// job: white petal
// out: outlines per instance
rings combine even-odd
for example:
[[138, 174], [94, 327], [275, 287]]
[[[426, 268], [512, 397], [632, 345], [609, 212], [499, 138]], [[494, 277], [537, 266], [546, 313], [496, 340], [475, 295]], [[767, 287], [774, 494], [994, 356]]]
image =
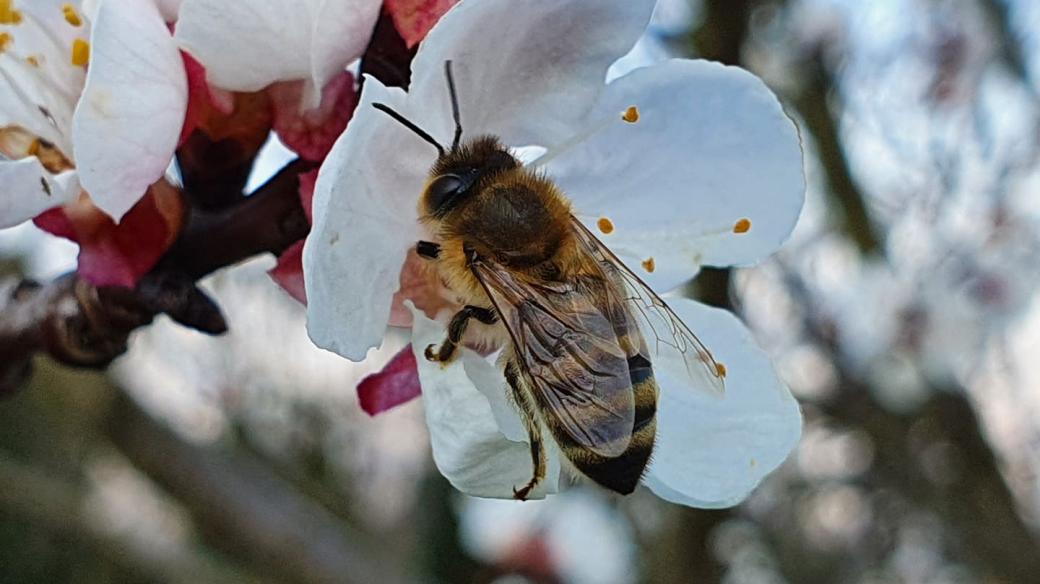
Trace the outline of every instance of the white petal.
[[369, 349], [380, 345], [387, 327], [393, 294], [398, 290], [400, 272], [407, 252], [421, 236], [416, 205], [429, 167], [436, 155], [434, 150], [384, 114], [373, 109], [372, 102], [382, 102], [403, 111], [404, 92], [398, 89], [388, 89], [371, 77], [365, 83], [357, 113], [333, 147], [321, 168], [315, 189], [313, 227], [304, 249], [304, 272], [308, 303], [308, 332], [317, 345], [356, 361], [362, 360]]
[[508, 385], [501, 371], [496, 367], [490, 366], [487, 360], [475, 352], [467, 350], [463, 352], [461, 359], [467, 376], [477, 389], [483, 393], [488, 402], [495, 420], [500, 432], [510, 440], [519, 442], [527, 440], [528, 435], [518, 414], [508, 395]]
[[166, 22], [172, 23], [177, 21], [179, 13], [183, 0], [156, 0], [156, 2], [161, 14]]
[[206, 67], [208, 80], [217, 87], [238, 91], [257, 91], [277, 81], [307, 80], [307, 107], [318, 107], [321, 90], [328, 81], [362, 53], [368, 42], [379, 12], [380, 2], [373, 0], [307, 0], [303, 2], [286, 2], [267, 0], [255, 0], [248, 2], [227, 2], [223, 0], [185, 0], [181, 8], [176, 34], [177, 41]]
[[75, 198], [79, 191], [75, 173], [71, 171], [55, 176], [47, 172], [34, 156], [14, 161], [0, 160], [0, 184], [3, 188], [0, 198], [0, 228], [11, 227], [32, 218], [46, 210], [66, 203]]
[[324, 0], [319, 15], [315, 22], [311, 46], [312, 76], [318, 99], [309, 104], [310, 108], [320, 105], [320, 89], [325, 87], [328, 81], [344, 69], [352, 61], [361, 56], [369, 41], [379, 14], [381, 3], [377, 0]]
[[449, 142], [451, 114], [444, 72], [444, 61], [453, 60], [463, 126], [469, 137], [485, 133], [499, 135], [511, 146], [552, 145], [568, 137], [602, 90], [607, 70], [611, 63], [629, 51], [646, 28], [655, 4], [654, 0], [627, 0], [619, 3], [599, 0], [482, 0], [461, 2], [444, 15], [422, 43], [414, 61], [410, 92], [424, 107], [422, 121], [436, 138]]
[[97, 206], [117, 220], [133, 206], [149, 186], [163, 176], [172, 158], [184, 120], [187, 103], [187, 84], [182, 58], [157, 7], [151, 0], [101, 1], [91, 37], [91, 61], [83, 94], [73, 118], [74, 156], [82, 184]]
[[244, 2], [229, 2], [225, 0], [185, 0], [182, 4], [175, 35], [176, 41], [206, 67], [208, 81], [219, 88], [236, 91], [257, 91], [277, 81], [311, 78], [311, 47], [315, 16], [321, 0], [306, 0], [302, 2], [286, 2], [279, 0], [252, 0]]
[[655, 373], [661, 392], [658, 410], [658, 433], [651, 465], [643, 481], [659, 496], [674, 503], [705, 508], [731, 507], [743, 500], [760, 481], [786, 458], [801, 436], [801, 418], [798, 404], [777, 376], [767, 355], [756, 346], [747, 328], [730, 312], [705, 306], [688, 299], [672, 298], [668, 302], [679, 315], [705, 342], [718, 360], [728, 368], [725, 396], [714, 397], [692, 390], [685, 381], [685, 370], [673, 360], [655, 364]]
[[[668, 290], [691, 278], [702, 265], [749, 265], [771, 254], [787, 239], [799, 216], [804, 196], [802, 156], [796, 128], [764, 83], [744, 70], [705, 61], [675, 60], [635, 71], [613, 82], [586, 121], [589, 126], [611, 120], [610, 125], [549, 163], [547, 170], [572, 200], [578, 212], [594, 229], [597, 218], [607, 216], [617, 229], [601, 239], [658, 290]], [[619, 115], [630, 106], [637, 106], [640, 116], [635, 124], [624, 123]], [[743, 219], [750, 220], [750, 231], [734, 234], [734, 226]], [[654, 273], [639, 268], [641, 261], [654, 257]]]
[[48, 75], [11, 53], [1, 53], [0, 58], [0, 127], [19, 127], [31, 134], [53, 144], [66, 155], [71, 155], [71, 140], [69, 134], [73, 110], [80, 93], [70, 97], [60, 88], [52, 84]]
[[[499, 379], [498, 387], [505, 383], [504, 376], [485, 360], [469, 358], [465, 366], [460, 359], [444, 366], [426, 360], [423, 354], [425, 346], [442, 342], [448, 334], [444, 326], [428, 318], [409, 304], [414, 316], [412, 347], [415, 351], [434, 460], [440, 472], [460, 491], [474, 496], [509, 499], [513, 497], [513, 488], [525, 485], [533, 473], [530, 448], [526, 442], [510, 440], [500, 430], [487, 398], [474, 385], [474, 379], [488, 380]], [[546, 478], [529, 498], [536, 499], [558, 490], [560, 467], [557, 457], [550, 457], [550, 464]], [[468, 373], [483, 369], [472, 380]]]

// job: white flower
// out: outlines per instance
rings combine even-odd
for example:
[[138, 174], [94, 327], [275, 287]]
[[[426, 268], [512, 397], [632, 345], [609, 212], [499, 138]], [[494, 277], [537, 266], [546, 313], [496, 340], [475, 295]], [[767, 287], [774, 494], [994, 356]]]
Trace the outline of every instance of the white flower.
[[[465, 0], [443, 17], [421, 46], [413, 64], [412, 82], [408, 93], [367, 79], [356, 116], [321, 168], [314, 203], [314, 227], [304, 252], [309, 331], [315, 343], [357, 361], [382, 341], [405, 255], [423, 235], [415, 206], [436, 153], [431, 146], [371, 106], [383, 101], [443, 142], [450, 143], [453, 129], [443, 62], [453, 60], [465, 135], [496, 134], [510, 147], [540, 146], [549, 150], [540, 169], [560, 185], [591, 230], [606, 216], [615, 228], [600, 238], [631, 266], [640, 268], [646, 282], [662, 293], [689, 280], [702, 265], [748, 265], [768, 256], [788, 237], [801, 210], [804, 187], [798, 133], [768, 88], [746, 71], [705, 62], [674, 60], [637, 70], [604, 86], [607, 68], [630, 49], [646, 27], [654, 1]], [[673, 296], [668, 302], [728, 368], [725, 398], [710, 397], [689, 387], [682, 366], [670, 360], [654, 363], [660, 390], [657, 444], [644, 483], [666, 500], [703, 507], [728, 506], [739, 501], [786, 457], [800, 435], [799, 408], [743, 325], [731, 314]], [[503, 374], [473, 352], [467, 351], [446, 368], [417, 357], [435, 461], [443, 474], [461, 491], [482, 496], [507, 498], [531, 476], [530, 454], [517, 415], [506, 402]], [[416, 313], [412, 345], [419, 349], [444, 339], [445, 326]], [[560, 457], [552, 452], [550, 478], [535, 495], [556, 491]], [[634, 104], [640, 115], [637, 123], [623, 123], [620, 114]]]
[[206, 67], [208, 82], [222, 89], [249, 92], [258, 91], [278, 81], [306, 80], [302, 104], [305, 109], [318, 108], [323, 88], [352, 61], [360, 57], [369, 40], [382, 4], [377, 0], [307, 0], [299, 2], [286, 2], [282, 0], [255, 0], [230, 2], [226, 0], [183, 0], [175, 37], [179, 43]]
[[151, 184], [163, 176], [174, 154], [187, 103], [187, 86], [182, 60], [161, 14], [152, 0], [100, 0], [95, 7], [55, 0], [0, 1], [0, 183], [4, 186], [0, 201], [0, 227], [12, 226], [78, 196], [81, 188], [88, 192], [96, 205], [117, 220], [133, 206]]

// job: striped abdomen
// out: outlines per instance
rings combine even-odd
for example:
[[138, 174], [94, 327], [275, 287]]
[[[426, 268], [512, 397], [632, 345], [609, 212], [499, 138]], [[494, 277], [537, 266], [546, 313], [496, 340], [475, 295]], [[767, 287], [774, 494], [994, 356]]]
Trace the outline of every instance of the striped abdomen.
[[656, 432], [656, 412], [658, 392], [650, 362], [639, 354], [629, 357], [629, 368], [632, 390], [634, 394], [635, 408], [631, 438], [627, 448], [621, 455], [611, 458], [601, 456], [579, 445], [565, 432], [554, 426], [551, 416], [545, 418], [546, 424], [562, 451], [578, 470], [602, 486], [622, 494], [629, 494], [633, 492], [644, 472], [652, 453]]

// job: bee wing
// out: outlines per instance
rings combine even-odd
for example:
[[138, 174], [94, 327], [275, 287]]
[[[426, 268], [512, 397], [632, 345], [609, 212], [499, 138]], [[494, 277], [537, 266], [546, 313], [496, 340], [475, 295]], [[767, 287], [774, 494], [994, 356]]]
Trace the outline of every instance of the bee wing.
[[639, 326], [650, 345], [651, 362], [662, 363], [671, 358], [681, 358], [693, 386], [718, 394], [724, 392], [725, 368], [717, 363], [710, 351], [704, 344], [660, 297], [631, 270], [604, 244], [576, 218], [571, 216], [573, 227], [582, 250], [596, 259], [600, 264], [607, 277], [615, 281], [625, 295], [624, 299], [639, 322]]
[[[537, 402], [550, 419], [550, 426], [560, 429], [579, 445], [603, 457], [613, 458], [625, 453], [632, 436], [635, 412], [632, 376], [644, 374], [644, 369], [637, 367], [630, 373], [630, 352], [622, 347], [629, 342], [620, 340], [628, 327], [636, 326], [617, 294], [607, 294], [613, 286], [602, 278], [584, 278], [575, 282], [536, 284], [519, 279], [512, 272], [492, 261], [477, 257], [472, 260], [471, 268], [491, 299], [513, 341], [518, 363]], [[642, 358], [634, 363], [648, 363]]]

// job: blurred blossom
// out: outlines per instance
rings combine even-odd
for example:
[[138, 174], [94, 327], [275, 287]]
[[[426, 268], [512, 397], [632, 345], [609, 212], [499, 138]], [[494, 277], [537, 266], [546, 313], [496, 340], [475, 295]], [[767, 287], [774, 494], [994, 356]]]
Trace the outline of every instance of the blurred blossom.
[[465, 549], [476, 558], [506, 573], [538, 573], [558, 578], [565, 584], [621, 584], [637, 582], [636, 559], [636, 545], [631, 527], [625, 518], [595, 491], [576, 489], [550, 500], [521, 502], [463, 497], [459, 499], [460, 538]]
[[[315, 347], [305, 335], [303, 308], [284, 292], [270, 285], [264, 273], [273, 263], [269, 259], [253, 261], [207, 279], [203, 285], [221, 302], [231, 331], [218, 339], [178, 326], [164, 318], [131, 337], [129, 353], [114, 364], [114, 374], [149, 411], [167, 421], [183, 437], [194, 442], [214, 443], [240, 431], [248, 442], [272, 458], [291, 465], [304, 453], [298, 447], [312, 448], [326, 461], [329, 474], [324, 477], [357, 499], [360, 514], [377, 523], [397, 522], [407, 510], [417, 479], [426, 464], [425, 433], [421, 412], [409, 407], [374, 420], [358, 410], [354, 389], [359, 380], [384, 363], [377, 358], [366, 364], [354, 364]], [[406, 339], [390, 340], [381, 355], [388, 360]]]

